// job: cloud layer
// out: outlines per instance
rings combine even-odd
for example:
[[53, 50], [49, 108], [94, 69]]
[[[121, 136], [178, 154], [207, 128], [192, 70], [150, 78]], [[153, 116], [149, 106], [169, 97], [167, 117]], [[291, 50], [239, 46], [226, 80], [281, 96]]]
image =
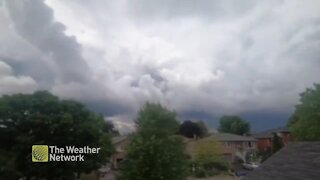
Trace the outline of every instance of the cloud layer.
[[[320, 3], [316, 1], [206, 1], [179, 0], [171, 1], [124, 0], [114, 1], [62, 1], [48, 0], [44, 2], [39, 0], [29, 1], [8, 0], [0, 5], [0, 52], [0, 83], [1, 87], [0, 94], [23, 92], [31, 92], [38, 89], [47, 89], [63, 98], [75, 98], [87, 104], [92, 108], [117, 122], [119, 126], [128, 128], [136, 112], [145, 101], [159, 102], [177, 111], [181, 118], [205, 118], [209, 124], [216, 124], [216, 118], [223, 114], [238, 114], [258, 119], [251, 119], [253, 124], [264, 124], [271, 115], [281, 114], [281, 118], [288, 116], [297, 102], [299, 93], [316, 82], [320, 82]], [[273, 126], [281, 125], [285, 120], [278, 123], [274, 122]], [[262, 113], [264, 117], [253, 115]]]

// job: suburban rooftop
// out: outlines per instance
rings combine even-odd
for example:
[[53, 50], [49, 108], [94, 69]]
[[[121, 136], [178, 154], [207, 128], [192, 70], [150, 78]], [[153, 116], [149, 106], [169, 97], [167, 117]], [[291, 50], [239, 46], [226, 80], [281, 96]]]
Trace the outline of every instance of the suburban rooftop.
[[281, 128], [272, 129], [264, 131], [259, 133], [253, 134], [253, 137], [258, 139], [265, 138], [271, 138], [273, 137], [273, 133], [287, 132], [291, 132], [290, 131], [288, 127], [279, 127]]
[[272, 179], [291, 180], [303, 180], [307, 179], [310, 180], [314, 180], [319, 179], [320, 167], [320, 142], [297, 142], [289, 144], [283, 148], [278, 152], [265, 161], [261, 166], [250, 173], [243, 180], [268, 180]]
[[209, 136], [205, 138], [209, 138], [217, 141], [258, 141], [254, 138], [249, 136], [243, 136], [234, 134], [226, 133], [213, 133]]

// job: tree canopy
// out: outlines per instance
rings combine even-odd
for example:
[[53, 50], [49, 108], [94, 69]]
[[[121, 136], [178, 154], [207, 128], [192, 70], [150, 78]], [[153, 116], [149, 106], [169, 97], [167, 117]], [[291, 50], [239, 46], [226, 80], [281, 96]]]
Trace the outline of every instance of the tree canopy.
[[110, 121], [104, 121], [103, 126], [103, 132], [110, 134], [113, 136], [118, 136], [120, 135], [119, 131], [115, 128], [114, 124]]
[[197, 161], [201, 163], [207, 163], [219, 161], [221, 160], [221, 154], [222, 152], [220, 148], [219, 142], [212, 140], [199, 140], [196, 149], [196, 157], [195, 155], [196, 161]]
[[195, 149], [195, 164], [197, 168], [195, 168], [195, 173], [196, 177], [202, 177], [211, 176], [215, 174], [218, 174], [218, 171], [224, 171], [228, 170], [228, 165], [226, 161], [222, 158], [222, 151], [221, 146], [218, 141], [205, 139], [200, 139], [202, 140], [198, 140]]
[[182, 123], [179, 128], [179, 133], [184, 136], [189, 138], [193, 138], [195, 136], [199, 137], [203, 137], [207, 135], [208, 131], [205, 125], [202, 121], [194, 122], [187, 120]]
[[[22, 177], [29, 179], [32, 178], [58, 179], [56, 178], [73, 179], [75, 173], [88, 172], [98, 168], [105, 163], [112, 152], [112, 147], [110, 138], [108, 134], [104, 133], [102, 128], [104, 122], [103, 117], [92, 112], [83, 105], [77, 102], [70, 100], [61, 100], [57, 97], [45, 91], [40, 91], [29, 95], [20, 94], [8, 96], [4, 96], [0, 98], [0, 173], [0, 179], [18, 179]], [[84, 147], [82, 146], [101, 147], [100, 154], [86, 157], [85, 162], [63, 162], [31, 163], [31, 147], [38, 144], [53, 145], [60, 147], [69, 146]]]
[[220, 119], [219, 131], [222, 132], [231, 133], [235, 134], [242, 135], [249, 133], [250, 129], [250, 123], [237, 116], [222, 116]]
[[179, 122], [176, 120], [175, 113], [163, 107], [159, 104], [155, 104], [147, 103], [140, 111], [136, 120], [137, 132], [134, 134], [128, 147], [127, 156], [127, 162], [124, 164], [118, 179], [123, 180], [181, 180], [185, 179], [186, 161], [186, 156], [184, 153], [184, 145], [182, 140], [183, 139], [173, 134], [177, 133]]
[[201, 135], [199, 136], [203, 137], [207, 136], [209, 134], [208, 129], [206, 125], [203, 121], [200, 120], [195, 123], [200, 127], [201, 133]]
[[293, 114], [289, 120], [288, 124], [290, 128], [291, 128], [293, 132], [294, 138], [298, 140], [309, 141], [319, 141], [320, 139], [320, 84], [316, 84], [315, 83], [314, 88], [309, 88], [305, 90], [306, 91], [300, 94], [300, 104], [296, 105], [294, 114]]
[[277, 133], [273, 133], [272, 144], [272, 152], [274, 153], [281, 149], [283, 146], [283, 144], [281, 139]]

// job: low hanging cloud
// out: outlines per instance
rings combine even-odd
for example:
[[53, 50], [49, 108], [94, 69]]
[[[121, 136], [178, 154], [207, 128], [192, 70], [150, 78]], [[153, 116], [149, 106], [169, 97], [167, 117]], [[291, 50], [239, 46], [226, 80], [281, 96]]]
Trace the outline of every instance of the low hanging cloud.
[[0, 62], [0, 95], [4, 95], [5, 94], [9, 95], [17, 93], [19, 93], [21, 89], [24, 89], [25, 94], [26, 93], [30, 93], [38, 89], [38, 85], [31, 77], [25, 76], [16, 76], [14, 75], [11, 67], [7, 64], [1, 61]]
[[28, 1], [10, 0], [6, 2], [8, 12], [15, 30], [18, 35], [39, 51], [47, 58], [49, 62], [52, 61], [52, 68], [56, 71], [55, 73], [57, 81], [62, 83], [74, 81], [81, 82], [88, 80], [90, 75], [88, 67], [81, 55], [81, 47], [77, 42], [74, 37], [68, 37], [64, 34], [65, 26], [62, 24], [54, 21], [53, 16], [53, 11], [40, 0]]
[[[281, 118], [286, 117], [291, 113], [294, 105], [298, 103], [299, 93], [316, 82], [320, 82], [320, 19], [319, 2], [313, 1], [209, 1], [205, 0], [193, 1], [166, 0], [157, 2], [144, 0], [92, 1], [19, 0], [8, 0], [0, 5], [0, 52], [0, 58], [3, 68], [10, 69], [10, 76], [20, 82], [18, 90], [14, 84], [8, 84], [2, 94], [17, 92], [31, 92], [38, 89], [46, 89], [63, 98], [72, 98], [82, 101], [95, 110], [103, 114], [127, 131], [137, 111], [145, 101], [159, 102], [177, 111], [180, 118], [205, 118], [208, 124], [216, 124], [211, 122], [223, 114], [255, 114], [249, 117], [270, 118], [269, 114], [281, 114]], [[253, 126], [260, 124], [269, 119], [252, 119]], [[274, 122], [274, 126], [282, 125], [286, 119], [279, 122]]]

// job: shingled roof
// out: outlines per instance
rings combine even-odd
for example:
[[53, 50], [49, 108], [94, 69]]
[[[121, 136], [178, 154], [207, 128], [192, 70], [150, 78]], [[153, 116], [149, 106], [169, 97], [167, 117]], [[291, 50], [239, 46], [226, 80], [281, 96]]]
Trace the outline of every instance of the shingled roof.
[[320, 174], [320, 142], [297, 142], [289, 144], [272, 156], [267, 160], [259, 167], [247, 175], [243, 180], [319, 180]]
[[113, 137], [112, 140], [112, 144], [117, 144], [127, 139], [129, 137], [125, 136], [115, 136], [117, 137]]
[[285, 127], [281, 127], [281, 128], [272, 129], [265, 131], [259, 133], [253, 134], [253, 138], [254, 137], [258, 139], [265, 138], [271, 138], [273, 137], [273, 133], [288, 132], [290, 132], [289, 128]]
[[212, 139], [218, 141], [258, 141], [255, 138], [247, 136], [242, 136], [234, 134], [226, 133], [213, 133], [209, 136], [205, 138], [207, 138]]

